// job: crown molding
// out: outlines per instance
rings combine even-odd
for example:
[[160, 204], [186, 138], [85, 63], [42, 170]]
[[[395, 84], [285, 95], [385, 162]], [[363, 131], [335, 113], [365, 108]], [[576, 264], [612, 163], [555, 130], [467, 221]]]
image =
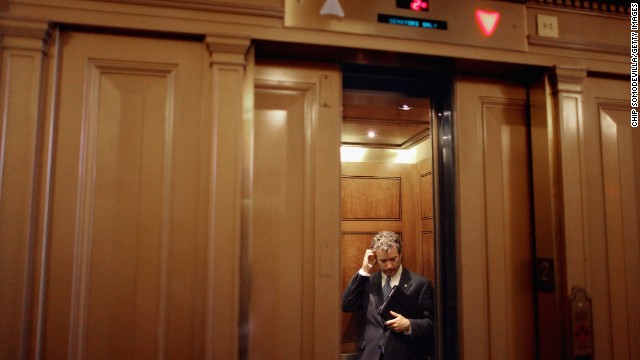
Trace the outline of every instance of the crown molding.
[[51, 22], [39, 19], [26, 19], [0, 15], [0, 47], [5, 48], [10, 48], [30, 50], [39, 50], [45, 52], [52, 33], [52, 26]]
[[555, 66], [552, 76], [556, 87], [556, 91], [560, 92], [577, 93], [582, 93], [582, 86], [587, 75], [587, 69], [578, 67], [560, 66]]
[[618, 55], [628, 55], [630, 52], [630, 47], [625, 46], [605, 44], [581, 41], [560, 39], [546, 37], [535, 35], [528, 35], [528, 44], [533, 45], [551, 47], [573, 50], [577, 50], [601, 53], [606, 53]]
[[239, 37], [217, 34], [207, 34], [205, 40], [206, 45], [211, 55], [211, 59], [212, 63], [242, 65], [246, 65], [246, 55], [251, 44], [251, 39], [246, 37]]

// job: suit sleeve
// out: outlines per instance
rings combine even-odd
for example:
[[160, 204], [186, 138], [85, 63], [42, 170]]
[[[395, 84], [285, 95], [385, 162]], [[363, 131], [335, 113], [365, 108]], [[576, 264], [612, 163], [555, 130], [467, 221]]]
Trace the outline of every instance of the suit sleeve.
[[419, 319], [409, 319], [411, 326], [411, 338], [422, 338], [433, 339], [434, 332], [433, 319], [433, 289], [430, 282], [427, 279], [420, 292], [418, 302], [419, 306], [423, 313], [423, 317]]
[[357, 311], [362, 310], [364, 306], [363, 297], [365, 293], [365, 290], [369, 282], [369, 277], [361, 275], [357, 273], [351, 280], [344, 292], [342, 300], [342, 311], [347, 312], [353, 312]]

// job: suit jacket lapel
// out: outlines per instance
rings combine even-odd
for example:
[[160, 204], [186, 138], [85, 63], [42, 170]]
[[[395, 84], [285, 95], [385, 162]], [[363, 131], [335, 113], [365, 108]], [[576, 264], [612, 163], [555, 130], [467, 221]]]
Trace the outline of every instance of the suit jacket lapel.
[[400, 280], [398, 285], [405, 293], [410, 289], [412, 284], [412, 280], [410, 271], [403, 267], [403, 270], [401, 274]]
[[381, 286], [382, 277], [380, 272], [378, 271], [371, 276], [370, 281], [369, 283], [371, 287], [371, 291], [376, 299], [378, 303], [378, 305], [382, 304], [383, 300], [382, 285]]

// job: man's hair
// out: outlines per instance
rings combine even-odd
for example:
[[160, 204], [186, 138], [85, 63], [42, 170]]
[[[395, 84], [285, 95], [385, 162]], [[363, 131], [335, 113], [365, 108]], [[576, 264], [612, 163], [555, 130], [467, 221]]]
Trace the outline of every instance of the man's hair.
[[394, 232], [390, 231], [381, 231], [374, 236], [371, 242], [371, 248], [375, 251], [379, 251], [390, 252], [392, 248], [397, 248], [398, 253], [401, 254], [402, 252], [402, 243], [399, 235]]

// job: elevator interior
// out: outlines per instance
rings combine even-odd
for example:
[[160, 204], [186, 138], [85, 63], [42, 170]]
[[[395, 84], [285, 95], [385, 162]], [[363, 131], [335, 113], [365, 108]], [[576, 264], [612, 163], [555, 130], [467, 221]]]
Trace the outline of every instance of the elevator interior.
[[[410, 68], [344, 64], [342, 68], [342, 95], [341, 200], [342, 210], [341, 263], [341, 287], [345, 288], [351, 278], [359, 269], [362, 254], [369, 245], [371, 237], [378, 231], [391, 230], [400, 234], [404, 243], [403, 266], [430, 279], [436, 288], [435, 274], [434, 213], [434, 185], [432, 125], [438, 115], [433, 105], [434, 99], [432, 95], [435, 85], [426, 71]], [[362, 313], [348, 314], [342, 315], [342, 356], [348, 360], [356, 352], [362, 321]]]

